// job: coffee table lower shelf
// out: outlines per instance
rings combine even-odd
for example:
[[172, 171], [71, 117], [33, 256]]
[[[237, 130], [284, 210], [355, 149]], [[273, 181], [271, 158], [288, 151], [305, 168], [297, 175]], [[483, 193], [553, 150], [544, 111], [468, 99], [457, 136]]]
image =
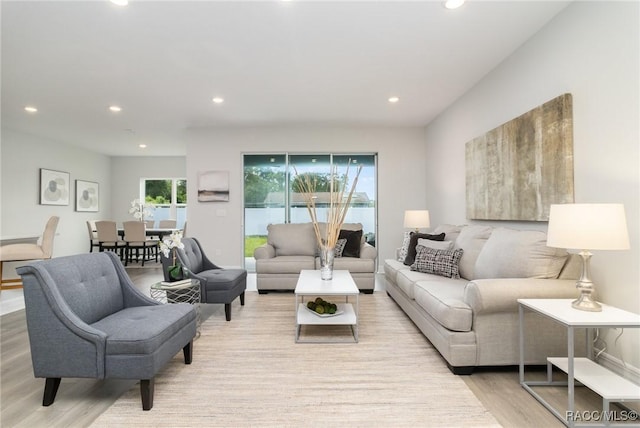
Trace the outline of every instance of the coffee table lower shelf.
[[[313, 313], [307, 309], [305, 303], [299, 303], [296, 312], [296, 334], [295, 338], [297, 343], [323, 343], [358, 342], [357, 323], [357, 314], [352, 304], [348, 303], [341, 303], [337, 304], [338, 311], [342, 311], [342, 314], [331, 316], [320, 316]], [[353, 339], [348, 341], [334, 338], [320, 339], [301, 339], [301, 330], [303, 325], [324, 326], [338, 326], [342, 325], [350, 327]]]

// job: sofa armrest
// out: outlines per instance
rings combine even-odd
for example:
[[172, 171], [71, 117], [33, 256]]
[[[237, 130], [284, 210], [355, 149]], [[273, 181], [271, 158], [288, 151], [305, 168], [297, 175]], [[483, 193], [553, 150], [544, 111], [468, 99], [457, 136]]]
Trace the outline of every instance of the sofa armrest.
[[361, 247], [360, 252], [360, 258], [366, 259], [370, 259], [375, 260], [377, 256], [377, 248], [365, 242]]
[[256, 260], [261, 259], [265, 259], [274, 258], [276, 254], [275, 252], [275, 248], [271, 245], [267, 243], [266, 243], [254, 249], [254, 257]]
[[573, 298], [577, 296], [574, 280], [519, 278], [501, 278], [499, 279], [481, 279], [470, 281], [466, 286], [464, 292], [464, 300], [472, 309], [475, 316], [482, 313], [517, 312], [518, 308], [517, 298]]

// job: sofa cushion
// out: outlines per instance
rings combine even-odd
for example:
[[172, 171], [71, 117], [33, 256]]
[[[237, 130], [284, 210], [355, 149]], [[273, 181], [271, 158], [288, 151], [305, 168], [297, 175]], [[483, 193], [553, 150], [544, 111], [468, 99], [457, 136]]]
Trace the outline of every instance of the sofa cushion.
[[262, 259], [256, 260], [256, 272], [260, 274], [299, 274], [300, 270], [306, 269], [315, 270], [315, 256], [279, 256], [271, 259]]
[[407, 269], [404, 269], [397, 272], [396, 279], [396, 283], [401, 290], [411, 299], [415, 298], [414, 288], [414, 284], [419, 281], [424, 280], [432, 279], [439, 280], [443, 279], [437, 276], [423, 273], [415, 271], [411, 271], [407, 266]]
[[455, 280], [449, 279], [418, 280], [414, 285], [415, 302], [421, 307], [442, 325], [449, 330], [463, 332], [471, 331], [473, 314], [472, 310], [463, 300], [465, 286], [469, 281], [462, 279]]
[[312, 223], [289, 223], [287, 224], [270, 224], [267, 226], [268, 234], [268, 243], [275, 248], [276, 256], [316, 256], [317, 244], [313, 228]]
[[[375, 268], [375, 259], [365, 258], [341, 257], [343, 258], [335, 258], [333, 265], [334, 270], [347, 270], [353, 273], [369, 273], [374, 272]], [[315, 269], [320, 269], [320, 258], [317, 256], [316, 261]]]
[[196, 314], [192, 305], [184, 303], [179, 304], [130, 307], [122, 310], [90, 325], [94, 328], [107, 334], [106, 355], [129, 354], [151, 354], [187, 325], [195, 320]]
[[464, 251], [459, 264], [459, 270], [460, 276], [469, 280], [474, 278], [474, 272], [476, 261], [484, 245], [491, 234], [493, 228], [486, 226], [469, 225], [462, 228], [454, 244], [454, 249], [463, 249]]
[[416, 248], [418, 239], [428, 239], [436, 241], [443, 241], [445, 237], [445, 233], [441, 233], [437, 235], [411, 232], [411, 237], [409, 245], [407, 252], [407, 256], [405, 257], [404, 264], [409, 266], [413, 264], [415, 260], [416, 254]]
[[546, 233], [539, 231], [527, 231], [504, 228], [495, 228], [482, 249], [476, 261], [474, 279], [489, 278], [557, 278], [568, 257], [568, 252], [563, 249], [553, 248], [546, 245]]
[[438, 275], [443, 277], [456, 279], [460, 278], [458, 264], [463, 253], [463, 249], [449, 250], [440, 250], [418, 245], [415, 263], [411, 266], [411, 270], [426, 273]]
[[387, 259], [384, 264], [384, 268], [385, 276], [388, 280], [394, 283], [397, 283], [397, 276], [398, 272], [402, 271], [406, 271], [410, 269], [409, 267], [405, 265], [402, 261], [391, 259]]
[[358, 230], [353, 230], [341, 229], [338, 238], [347, 240], [346, 244], [342, 253], [342, 257], [351, 257], [360, 258], [360, 250], [362, 242], [362, 229]]

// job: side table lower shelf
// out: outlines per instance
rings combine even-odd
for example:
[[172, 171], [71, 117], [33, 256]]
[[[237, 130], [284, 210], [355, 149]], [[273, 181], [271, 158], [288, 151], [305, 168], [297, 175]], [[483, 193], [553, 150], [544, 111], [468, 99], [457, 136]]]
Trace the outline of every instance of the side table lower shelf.
[[[613, 402], [620, 403], [631, 401], [640, 401], [640, 386], [622, 377], [591, 360], [587, 358], [574, 358], [574, 376], [575, 380], [592, 390], [603, 398], [603, 412], [609, 411], [609, 404]], [[568, 358], [550, 357], [547, 358], [550, 371], [552, 365], [568, 374]]]

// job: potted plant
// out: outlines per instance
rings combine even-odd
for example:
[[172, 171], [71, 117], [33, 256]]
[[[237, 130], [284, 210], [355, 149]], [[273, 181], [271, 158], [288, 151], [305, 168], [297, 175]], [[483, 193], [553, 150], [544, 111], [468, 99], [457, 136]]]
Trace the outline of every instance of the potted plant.
[[182, 267], [177, 260], [176, 249], [183, 249], [185, 245], [181, 242], [182, 238], [182, 231], [173, 231], [170, 236], [159, 243], [160, 249], [162, 253], [162, 261], [165, 280], [170, 282], [182, 280], [184, 276]]
[[145, 221], [145, 218], [149, 219], [153, 217], [153, 211], [156, 206], [150, 203], [145, 203], [139, 199], [135, 199], [131, 201], [131, 206], [128, 212], [133, 215], [133, 217], [143, 222]]

